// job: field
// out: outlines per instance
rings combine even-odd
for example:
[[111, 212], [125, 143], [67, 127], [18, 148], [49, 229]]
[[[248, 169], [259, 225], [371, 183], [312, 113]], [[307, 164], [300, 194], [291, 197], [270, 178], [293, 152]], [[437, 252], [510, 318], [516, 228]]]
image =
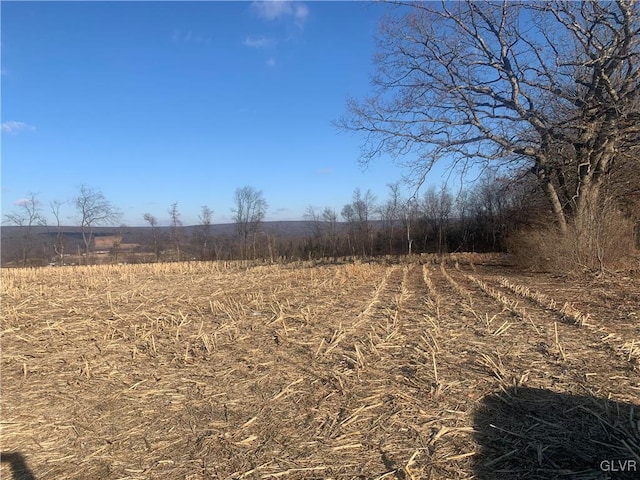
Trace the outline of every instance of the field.
[[302, 264], [245, 267], [229, 263], [197, 263], [2, 270], [2, 479], [188, 479], [331, 478], [335, 479], [562, 478], [638, 478], [640, 470], [640, 280], [637, 276], [579, 280], [515, 272], [498, 258], [470, 255], [317, 266]]

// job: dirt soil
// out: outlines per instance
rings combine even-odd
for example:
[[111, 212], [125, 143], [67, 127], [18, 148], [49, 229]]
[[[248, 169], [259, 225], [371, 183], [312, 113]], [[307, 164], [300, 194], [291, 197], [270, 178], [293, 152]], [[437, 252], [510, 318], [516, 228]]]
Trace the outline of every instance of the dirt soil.
[[312, 266], [305, 264], [246, 267], [229, 263], [197, 263], [2, 270], [1, 479], [215, 479], [270, 478], [397, 479], [640, 478], [640, 279], [623, 276], [580, 280], [520, 273], [485, 256], [460, 255], [439, 259], [430, 257], [407, 261]]

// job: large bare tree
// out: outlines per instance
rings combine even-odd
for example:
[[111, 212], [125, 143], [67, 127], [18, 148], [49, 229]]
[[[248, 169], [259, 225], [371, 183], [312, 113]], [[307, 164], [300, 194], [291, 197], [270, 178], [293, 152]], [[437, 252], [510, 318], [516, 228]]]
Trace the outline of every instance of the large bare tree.
[[263, 220], [267, 211], [268, 205], [263, 195], [262, 191], [258, 190], [251, 186], [246, 186], [236, 189], [234, 196], [234, 208], [232, 208], [236, 225], [236, 230], [241, 242], [241, 255], [244, 260], [246, 257], [249, 236], [254, 236], [254, 255], [255, 253], [255, 236], [259, 230], [260, 224]]
[[566, 233], [569, 222], [584, 222], [600, 201], [604, 185], [626, 157], [637, 163], [640, 135], [640, 9], [636, 0], [622, 0], [603, 2], [584, 1], [522, 2], [394, 2], [397, 6], [381, 24], [372, 96], [363, 100], [348, 99], [346, 114], [337, 122], [341, 128], [365, 133], [362, 162], [367, 163], [381, 154], [392, 154], [399, 164], [409, 168], [409, 176], [420, 184], [435, 162], [450, 162], [451, 167], [465, 168], [476, 162], [497, 166], [526, 167], [544, 189], [559, 228]]
[[95, 226], [115, 224], [121, 215], [120, 211], [107, 199], [101, 191], [82, 184], [76, 197], [73, 202], [75, 206], [81, 229], [82, 236], [85, 247], [85, 260], [88, 264], [89, 258], [90, 246], [93, 239], [93, 234]]

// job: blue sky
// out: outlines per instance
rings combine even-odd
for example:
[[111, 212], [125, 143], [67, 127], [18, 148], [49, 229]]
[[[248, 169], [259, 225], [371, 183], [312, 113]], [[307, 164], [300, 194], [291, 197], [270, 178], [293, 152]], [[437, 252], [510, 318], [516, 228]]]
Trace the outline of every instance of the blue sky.
[[[150, 212], [167, 225], [169, 205], [177, 201], [184, 225], [196, 223], [201, 204], [214, 209], [214, 223], [231, 222], [234, 189], [247, 185], [262, 190], [269, 205], [267, 220], [300, 220], [307, 206], [331, 206], [339, 212], [356, 187], [372, 190], [381, 201], [387, 194], [386, 184], [399, 180], [403, 173], [388, 160], [380, 159], [364, 171], [357, 163], [363, 138], [339, 131], [330, 123], [344, 113], [346, 96], [365, 97], [370, 89], [377, 23], [387, 6], [362, 2], [10, 2], [2, 1], [2, 53], [2, 211], [7, 214], [29, 192], [37, 193], [45, 208], [51, 200], [70, 200], [83, 183], [99, 190], [123, 212], [122, 223], [142, 226], [144, 212]], [[74, 209], [69, 204], [64, 211], [65, 223], [73, 224]]]

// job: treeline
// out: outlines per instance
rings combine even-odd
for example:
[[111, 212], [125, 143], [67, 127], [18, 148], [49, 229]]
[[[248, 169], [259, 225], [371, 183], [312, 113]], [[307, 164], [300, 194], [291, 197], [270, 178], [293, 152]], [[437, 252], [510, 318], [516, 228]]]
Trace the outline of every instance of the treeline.
[[431, 187], [421, 194], [407, 198], [402, 194], [399, 184], [389, 185], [389, 196], [380, 203], [370, 191], [363, 192], [359, 189], [354, 190], [352, 202], [344, 206], [339, 214], [330, 208], [318, 211], [310, 207], [305, 215], [311, 234], [304, 242], [304, 254], [310, 257], [326, 257], [350, 255], [376, 256], [421, 253], [444, 253], [456, 251], [484, 252], [489, 251], [506, 251], [508, 234], [527, 222], [530, 193], [526, 184], [513, 184], [505, 178], [492, 174], [486, 174], [472, 189], [455, 191], [445, 186], [439, 188]]
[[[468, 189], [454, 189], [446, 186], [432, 187], [410, 196], [397, 183], [389, 185], [387, 196], [379, 200], [370, 190], [355, 189], [351, 200], [338, 211], [330, 207], [321, 208], [307, 207], [303, 222], [264, 222], [268, 204], [261, 191], [249, 186], [235, 191], [232, 225], [215, 225], [215, 212], [207, 206], [202, 206], [198, 225], [183, 227], [178, 202], [169, 205], [170, 226], [161, 226], [154, 213], [144, 213], [143, 218], [149, 227], [105, 226], [120, 219], [120, 211], [98, 190], [83, 186], [73, 202], [77, 212], [77, 226], [62, 226], [59, 220], [60, 202], [52, 202], [49, 207], [55, 222], [47, 226], [43, 212], [44, 208], [35, 194], [30, 194], [15, 211], [5, 216], [5, 223], [20, 227], [16, 235], [3, 235], [2, 259], [4, 265], [29, 265], [174, 261], [195, 260], [256, 260], [280, 261], [363, 256], [396, 255], [427, 253], [514, 251], [536, 262], [545, 262], [533, 253], [546, 240], [536, 235], [550, 225], [551, 207], [531, 175], [507, 176], [488, 171]], [[622, 237], [638, 239], [639, 213], [631, 207], [630, 197], [625, 197], [626, 215], [619, 209], [614, 210], [626, 221], [627, 230], [618, 223], [614, 226]], [[526, 242], [537, 241], [535, 249]]]

